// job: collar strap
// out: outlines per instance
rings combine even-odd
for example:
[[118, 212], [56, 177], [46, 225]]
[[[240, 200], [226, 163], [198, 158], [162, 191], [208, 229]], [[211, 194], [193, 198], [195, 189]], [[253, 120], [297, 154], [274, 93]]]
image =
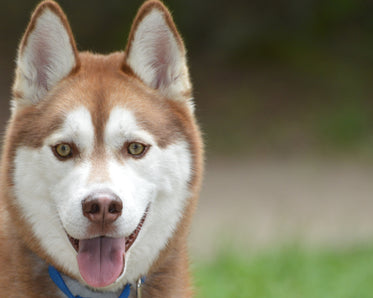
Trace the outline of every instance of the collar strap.
[[[79, 296], [74, 296], [69, 289], [65, 283], [62, 277], [58, 271], [53, 266], [49, 265], [48, 269], [49, 275], [52, 280], [65, 295], [69, 298], [85, 298], [78, 295]], [[130, 293], [131, 287], [132, 286], [128, 283], [125, 287], [122, 292], [118, 298], [128, 298]], [[138, 280], [136, 289], [137, 295], [140, 298], [141, 298], [141, 287], [145, 280], [144, 276]]]

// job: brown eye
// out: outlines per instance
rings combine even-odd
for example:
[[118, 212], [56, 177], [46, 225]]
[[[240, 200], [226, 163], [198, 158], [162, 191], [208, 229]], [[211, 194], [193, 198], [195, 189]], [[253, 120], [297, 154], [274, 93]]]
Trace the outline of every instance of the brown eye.
[[127, 148], [129, 154], [130, 154], [136, 157], [136, 156], [138, 157], [142, 155], [145, 152], [146, 146], [140, 143], [134, 142], [132, 143], [130, 143]]
[[68, 158], [72, 156], [72, 149], [70, 145], [65, 143], [61, 143], [63, 144], [59, 144], [54, 147], [55, 152], [57, 155], [59, 157], [65, 159], [63, 158]]

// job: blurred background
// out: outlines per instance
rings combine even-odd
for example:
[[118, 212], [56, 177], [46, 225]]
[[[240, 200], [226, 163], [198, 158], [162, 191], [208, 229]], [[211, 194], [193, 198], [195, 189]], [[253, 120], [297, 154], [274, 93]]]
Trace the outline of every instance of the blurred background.
[[[199, 207], [195, 217], [190, 243], [198, 297], [373, 297], [370, 281], [373, 277], [373, 54], [373, 2], [366, 0], [241, 0], [227, 1], [167, 0], [166, 4], [170, 9], [186, 44], [194, 88], [197, 115], [205, 136], [207, 157], [207, 170]], [[69, 19], [79, 49], [105, 53], [124, 49], [131, 23], [142, 1], [125, 1], [59, 0]], [[16, 49], [37, 1], [3, 0], [0, 12], [0, 122], [2, 129], [7, 120]]]

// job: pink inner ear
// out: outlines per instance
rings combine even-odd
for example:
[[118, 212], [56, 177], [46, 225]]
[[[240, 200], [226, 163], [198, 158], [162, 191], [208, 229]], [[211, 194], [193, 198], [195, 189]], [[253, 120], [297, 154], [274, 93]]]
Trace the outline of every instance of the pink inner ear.
[[172, 57], [170, 49], [170, 41], [166, 31], [158, 33], [158, 39], [154, 47], [154, 56], [153, 60], [151, 64], [154, 69], [155, 69], [156, 75], [154, 82], [154, 88], [159, 89], [160, 87], [169, 85], [171, 83], [171, 79], [169, 67], [171, 67], [172, 61], [171, 62]]
[[37, 36], [35, 41], [33, 54], [34, 54], [33, 60], [34, 60], [36, 71], [37, 72], [36, 79], [36, 84], [40, 87], [46, 90], [48, 90], [48, 72], [50, 72], [51, 63], [50, 58], [50, 54], [48, 50], [48, 45], [45, 39], [41, 38]]
[[75, 43], [72, 38], [68, 25], [64, 19], [62, 13], [55, 9], [46, 8], [41, 4], [41, 11], [34, 14], [21, 45], [17, 62], [18, 71], [21, 75], [17, 77], [14, 86], [15, 90], [23, 93], [24, 97], [32, 103], [36, 103], [55, 85], [62, 79], [67, 76], [78, 63], [76, 53]]
[[152, 88], [158, 89], [167, 96], [175, 97], [184, 92], [190, 85], [187, 69], [184, 56], [185, 54], [182, 41], [169, 23], [171, 18], [166, 11], [155, 8], [145, 15], [134, 29], [133, 38], [128, 49], [127, 58], [127, 63], [138, 76], [141, 79]]

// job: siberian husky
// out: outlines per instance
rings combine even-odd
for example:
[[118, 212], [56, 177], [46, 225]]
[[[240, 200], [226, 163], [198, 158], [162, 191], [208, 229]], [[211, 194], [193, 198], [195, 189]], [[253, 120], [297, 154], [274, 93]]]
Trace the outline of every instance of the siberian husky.
[[137, 297], [190, 297], [192, 293], [188, 271], [187, 238], [191, 217], [196, 204], [203, 168], [203, 146], [193, 110], [192, 91], [183, 42], [168, 11], [162, 3], [156, 0], [144, 2], [135, 18], [125, 51], [103, 56], [86, 52], [78, 52], [68, 21], [58, 4], [52, 1], [43, 1], [35, 10], [19, 47], [10, 117], [4, 141], [1, 170], [0, 243], [0, 297]]

